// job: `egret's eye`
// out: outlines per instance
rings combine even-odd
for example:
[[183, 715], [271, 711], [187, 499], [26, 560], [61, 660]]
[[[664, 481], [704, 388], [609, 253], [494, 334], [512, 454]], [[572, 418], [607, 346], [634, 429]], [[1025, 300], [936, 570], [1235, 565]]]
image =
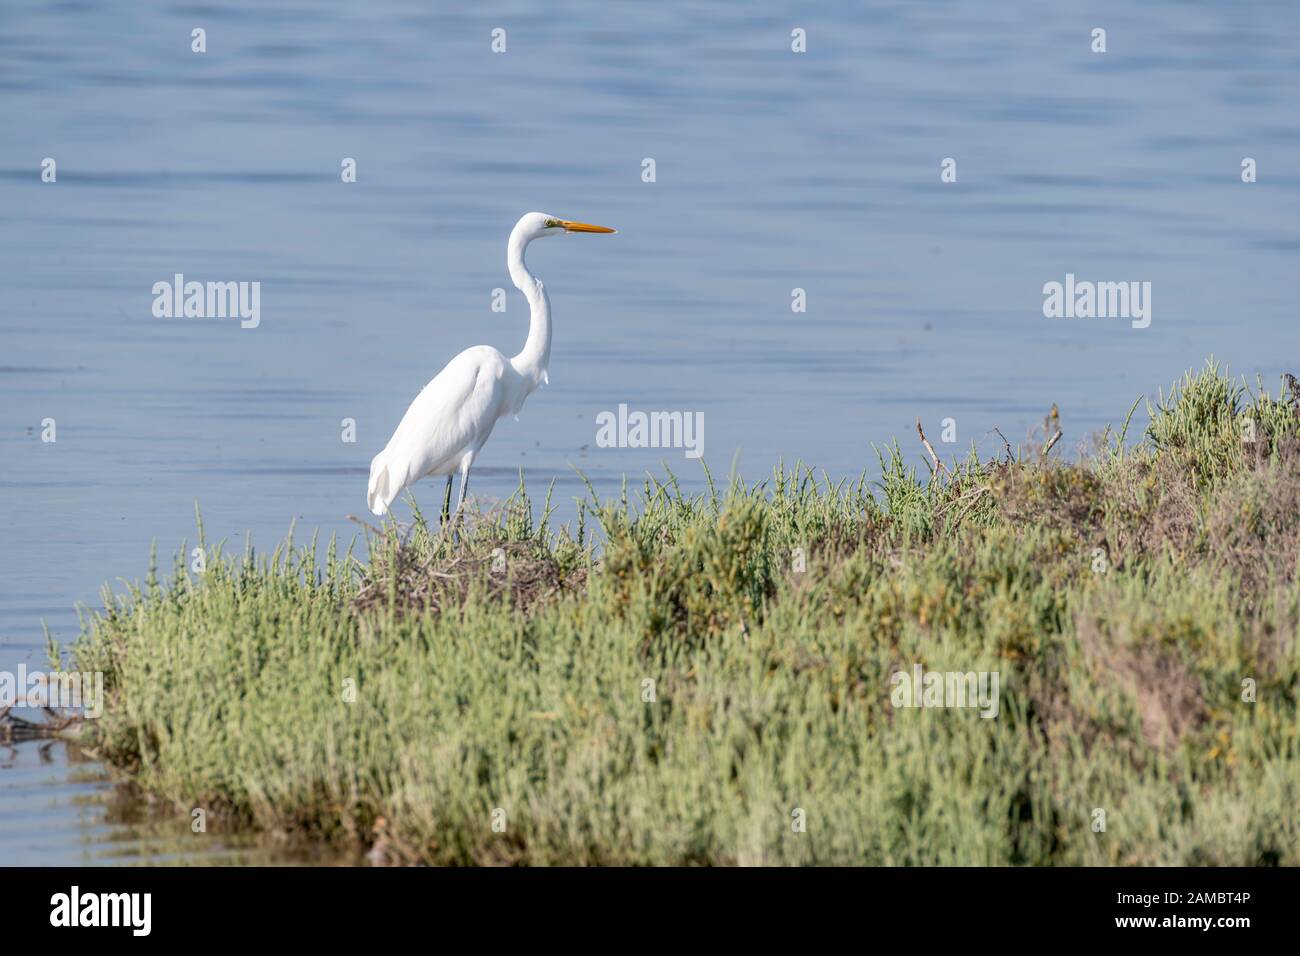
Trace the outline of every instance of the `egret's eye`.
[[556, 228], [561, 226], [560, 220], [553, 219], [547, 219], [545, 223], [545, 228]]

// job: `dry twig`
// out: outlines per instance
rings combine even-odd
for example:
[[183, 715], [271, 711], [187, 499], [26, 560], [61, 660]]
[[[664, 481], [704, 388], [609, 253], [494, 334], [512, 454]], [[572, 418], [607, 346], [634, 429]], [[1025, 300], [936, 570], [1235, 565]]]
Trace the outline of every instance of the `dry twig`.
[[934, 467], [932, 471], [932, 478], [941, 471], [947, 473], [947, 468], [940, 459], [932, 445], [926, 436], [923, 430], [919, 416], [916, 421], [916, 428], [922, 444], [930, 456], [934, 463]]
[[1060, 419], [1058, 407], [1054, 402], [1044, 422], [1044, 433], [1052, 435], [1043, 447], [1041, 453], [1041, 457], [1046, 457], [1062, 436], [1062, 431], [1060, 427]]
[[78, 714], [64, 714], [50, 707], [41, 707], [42, 711], [49, 716], [49, 720], [35, 721], [29, 720], [14, 713], [11, 706], [0, 708], [0, 741], [7, 743], [31, 740], [52, 738], [81, 723], [82, 717]]
[[1003, 442], [1006, 450], [1008, 465], [1012, 462], [1014, 458], [1013, 452], [1009, 442], [1001, 432], [1000, 429], [995, 426], [993, 430]]
[[354, 515], [348, 514], [347, 519], [365, 528], [378, 535], [383, 536], [384, 531], [370, 523]]

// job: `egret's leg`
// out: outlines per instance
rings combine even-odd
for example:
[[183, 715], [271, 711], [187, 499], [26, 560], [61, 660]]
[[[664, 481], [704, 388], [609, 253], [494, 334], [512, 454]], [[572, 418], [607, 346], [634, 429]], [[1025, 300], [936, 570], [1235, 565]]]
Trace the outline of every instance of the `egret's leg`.
[[469, 473], [469, 467], [467, 466], [462, 469], [462, 476], [457, 505], [457, 512], [461, 510], [467, 492]]
[[464, 503], [468, 485], [468, 479], [472, 458], [467, 456], [461, 465], [461, 483], [453, 523], [453, 541], [459, 540], [460, 525], [463, 519], [463, 514], [462, 510]]
[[441, 517], [441, 524], [445, 526], [450, 516], [450, 506], [453, 483], [453, 475], [448, 475]]

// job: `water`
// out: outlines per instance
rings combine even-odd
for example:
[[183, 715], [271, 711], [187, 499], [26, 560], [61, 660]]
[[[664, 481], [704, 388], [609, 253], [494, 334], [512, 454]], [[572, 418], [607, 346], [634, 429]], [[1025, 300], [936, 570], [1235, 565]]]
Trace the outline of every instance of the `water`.
[[[551, 383], [492, 435], [471, 488], [487, 501], [509, 493], [522, 466], [536, 489], [555, 478], [557, 498], [580, 494], [576, 465], [605, 492], [666, 460], [695, 489], [703, 473], [678, 450], [596, 448], [595, 415], [619, 406], [704, 412], [706, 461], [757, 479], [783, 458], [855, 477], [894, 435], [919, 462], [912, 422], [955, 419], [959, 447], [1001, 448], [994, 426], [1017, 441], [1057, 402], [1070, 448], [1212, 353], [1271, 386], [1300, 363], [1296, 255], [1300, 248], [1300, 12], [1292, 3], [832, 4], [482, 4], [455, 14], [421, 2], [96, 5], [9, 0], [0, 11], [0, 567], [0, 670], [43, 664], [42, 621], [64, 642], [76, 635], [75, 603], [94, 603], [102, 582], [141, 576], [153, 541], [166, 559], [193, 530], [197, 500], [210, 537], [274, 545], [290, 525], [353, 536], [346, 514], [363, 513], [367, 469], [416, 391], [460, 348], [488, 342], [513, 355], [525, 339], [527, 310], [504, 273], [505, 236], [520, 213], [534, 209], [620, 228], [618, 237], [576, 236], [535, 244], [528, 263], [546, 281], [556, 317]], [[180, 845], [132, 822], [100, 766], [61, 746], [0, 751], [0, 863], [263, 858], [219, 838]], [[1070, 272], [1082, 279], [1152, 282], [1153, 324], [1141, 331], [1118, 319], [1045, 320], [1042, 287]], [[261, 325], [152, 317], [153, 282], [187, 279], [262, 282]], [[1239, 181], [1245, 156], [1258, 161], [1259, 183]], [[358, 183], [340, 182], [342, 158], [357, 159]], [[206, 28], [208, 53], [190, 52], [192, 28]], [[792, 28], [807, 30], [808, 53], [790, 52]], [[1107, 29], [1107, 54], [1089, 51], [1095, 26]], [[957, 159], [957, 183], [939, 182], [944, 157]], [[57, 183], [40, 182], [42, 158], [57, 160]], [[507, 53], [489, 51], [494, 27], [507, 29]], [[493, 288], [509, 290], [505, 314], [490, 310]], [[806, 289], [807, 313], [791, 312], [793, 288]], [[356, 420], [357, 443], [341, 441], [343, 418]], [[645, 157], [656, 160], [656, 182], [640, 180]], [[55, 420], [57, 442], [42, 442], [43, 420]]]

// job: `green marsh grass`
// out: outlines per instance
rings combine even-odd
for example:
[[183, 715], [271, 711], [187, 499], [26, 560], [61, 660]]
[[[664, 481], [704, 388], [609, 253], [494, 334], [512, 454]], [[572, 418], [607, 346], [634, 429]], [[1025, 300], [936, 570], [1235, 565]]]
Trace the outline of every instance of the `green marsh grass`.
[[[455, 544], [421, 517], [409, 532], [369, 535], [363, 558], [289, 541], [272, 554], [230, 553], [205, 541], [206, 571], [193, 574], [185, 547], [166, 581], [156, 573], [88, 618], [73, 651], [79, 669], [105, 671], [109, 702], [86, 743], [184, 813], [200, 806], [234, 824], [363, 848], [392, 863], [464, 864], [1294, 865], [1300, 862], [1300, 651], [1300, 413], [1291, 399], [1247, 391], [1213, 365], [1161, 392], [1136, 443], [1109, 430], [1078, 463], [1033, 449], [988, 463], [972, 455], [935, 479], [909, 465], [897, 443], [879, 451], [880, 480], [833, 481], [802, 466], [687, 496], [671, 474], [649, 478], [610, 503], [587, 498], [573, 526], [551, 528], [549, 498], [539, 518], [523, 487], [503, 509], [469, 524]], [[975, 710], [893, 708], [891, 674], [920, 662], [927, 670], [1000, 673], [999, 716], [983, 720]]]

